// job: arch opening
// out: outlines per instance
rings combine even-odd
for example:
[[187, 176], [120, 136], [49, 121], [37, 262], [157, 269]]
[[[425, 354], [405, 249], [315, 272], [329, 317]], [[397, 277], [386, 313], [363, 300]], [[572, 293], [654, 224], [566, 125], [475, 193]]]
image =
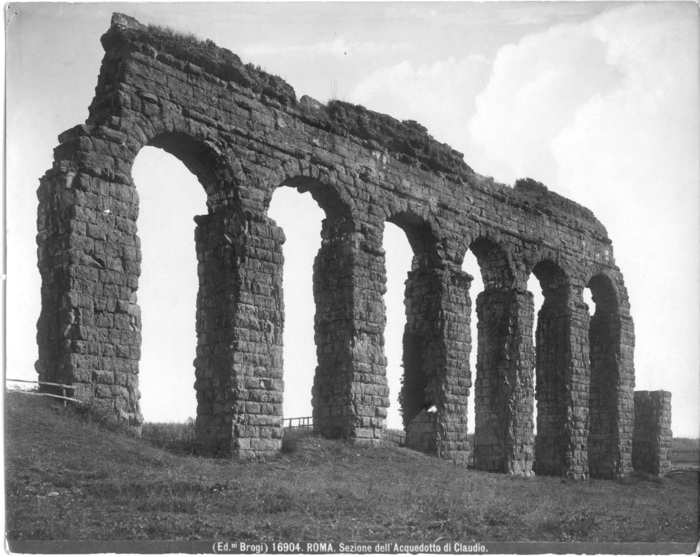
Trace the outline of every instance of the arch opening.
[[321, 247], [322, 222], [326, 215], [318, 203], [300, 187], [295, 189], [290, 183], [290, 187], [278, 187], [272, 195], [267, 214], [284, 232], [285, 239], [283, 249], [284, 258], [282, 295], [284, 316], [283, 341], [284, 383], [283, 416], [287, 418], [306, 418], [312, 416], [312, 392], [318, 359], [314, 325], [317, 308], [314, 303], [314, 261]]
[[[539, 312], [542, 308], [544, 303], [544, 295], [539, 281], [535, 275], [531, 273], [528, 278], [527, 285], [527, 291], [532, 294], [533, 304], [533, 311], [530, 330], [530, 339], [533, 349], [533, 363], [532, 367], [533, 387], [533, 396], [536, 385], [537, 368], [536, 349], [536, 336]], [[537, 436], [537, 404], [533, 404], [533, 435]], [[536, 455], [533, 452], [533, 461]]]
[[[353, 438], [359, 424], [349, 412], [353, 375], [350, 371], [356, 364], [356, 343], [352, 339], [354, 328], [355, 281], [351, 277], [357, 272], [354, 251], [356, 247], [351, 234], [354, 228], [350, 209], [333, 186], [311, 178], [298, 177], [286, 180], [266, 194], [267, 213], [264, 218], [267, 227], [277, 230], [273, 235], [277, 238], [270, 247], [280, 255], [269, 264], [274, 276], [270, 302], [277, 308], [278, 320], [283, 332], [277, 339], [276, 351], [279, 355], [280, 391], [274, 395], [287, 402], [281, 405], [281, 414], [292, 418], [312, 416], [314, 430], [330, 438]], [[282, 258], [282, 244], [286, 242], [285, 254]]]
[[173, 132], [163, 132], [154, 137], [148, 142], [146, 146], [156, 147], [174, 156], [192, 173], [204, 188], [208, 195], [213, 195], [220, 187], [225, 179], [231, 179], [232, 175], [225, 173], [226, 163], [225, 158], [213, 144], [203, 141], [185, 133]]
[[468, 430], [470, 434], [470, 445], [475, 451], [475, 436], [476, 420], [475, 409], [477, 396], [475, 370], [477, 370], [478, 360], [478, 345], [479, 335], [478, 320], [475, 307], [475, 302], [485, 289], [483, 274], [477, 257], [472, 248], [465, 253], [461, 268], [463, 272], [467, 273], [473, 277], [469, 290], [469, 296], [471, 301], [469, 321], [470, 323], [470, 337], [471, 343], [469, 359], [469, 369], [473, 377], [474, 395], [469, 397], [468, 408]]
[[[338, 190], [331, 186], [319, 180], [306, 177], [295, 177], [286, 179], [279, 187], [289, 187], [295, 189], [299, 193], [303, 194], [308, 192], [320, 209], [322, 209], [325, 217], [328, 221], [337, 220], [351, 219], [352, 217], [350, 206], [348, 202], [344, 200]], [[265, 205], [269, 207], [271, 198], [279, 188], [276, 188], [265, 200]]]
[[[469, 284], [472, 278], [457, 266], [455, 261], [446, 260], [442, 246], [429, 223], [415, 214], [402, 213], [391, 216], [388, 222], [401, 228], [410, 247], [411, 266], [406, 278], [404, 291], [405, 325], [403, 332], [403, 374], [399, 400], [406, 446], [417, 451], [438, 455], [466, 465], [469, 447], [467, 425], [467, 407], [470, 384], [468, 373], [469, 321]], [[384, 225], [385, 232], [391, 227]]]
[[[392, 322], [404, 322], [402, 342], [402, 363], [403, 371], [398, 399], [398, 406], [404, 430], [409, 434], [409, 426], [418, 416], [427, 412], [435, 414], [440, 401], [434, 383], [435, 377], [431, 377], [435, 367], [434, 359], [436, 355], [431, 345], [432, 338], [431, 323], [438, 293], [429, 274], [435, 262], [437, 241], [428, 223], [419, 216], [409, 212], [402, 212], [392, 216], [387, 222], [401, 229], [411, 249], [411, 263], [408, 271], [403, 294], [404, 306], [404, 319], [393, 317]], [[413, 448], [426, 452], [434, 451], [433, 441], [426, 438]], [[387, 246], [385, 237], [384, 241], [385, 251]], [[412, 442], [407, 438], [407, 445]], [[385, 224], [384, 234], [388, 228]]]
[[430, 226], [424, 219], [419, 216], [409, 212], [400, 212], [387, 219], [388, 222], [397, 226], [404, 232], [413, 252], [414, 257], [421, 259], [437, 255], [437, 239]]
[[140, 313], [142, 317], [140, 367], [141, 411], [148, 422], [183, 422], [195, 416], [197, 409], [196, 398], [193, 389], [194, 377], [193, 360], [197, 351], [196, 303], [199, 287], [198, 266], [194, 242], [193, 210], [206, 208], [207, 197], [197, 179], [180, 160], [155, 147], [144, 147], [137, 156], [132, 167], [132, 176], [139, 195], [138, 233], [142, 257], [138, 290]]
[[[404, 338], [407, 320], [405, 300], [407, 281], [411, 270], [414, 254], [413, 250], [404, 231], [397, 225], [390, 223], [384, 227], [383, 246], [385, 253], [386, 283], [386, 290], [384, 297], [386, 312], [386, 324], [384, 330], [384, 349], [387, 360], [387, 379], [389, 390], [390, 404], [387, 414], [387, 428], [397, 430], [405, 430], [401, 400], [401, 391], [404, 380], [404, 358], [412, 356], [405, 355]], [[416, 387], [420, 390], [424, 389], [423, 385]]]

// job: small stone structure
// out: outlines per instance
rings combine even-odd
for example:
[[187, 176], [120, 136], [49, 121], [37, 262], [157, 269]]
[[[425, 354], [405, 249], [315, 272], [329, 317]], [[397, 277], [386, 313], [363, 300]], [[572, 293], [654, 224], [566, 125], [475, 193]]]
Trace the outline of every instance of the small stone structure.
[[[52, 167], [40, 181], [38, 221], [39, 266], [42, 277], [42, 310], [38, 325], [39, 358], [37, 367], [41, 380], [73, 384], [76, 396], [96, 400], [139, 429], [141, 422], [138, 381], [142, 321], [136, 297], [142, 255], [137, 234], [138, 193], [131, 176], [132, 164], [143, 145], [159, 147], [181, 160], [197, 177], [207, 193], [208, 214], [195, 217], [198, 270], [196, 379], [198, 448], [202, 455], [260, 457], [280, 449], [282, 434], [283, 231], [266, 214], [274, 190], [282, 185], [309, 192], [325, 212], [321, 247], [314, 265], [315, 332], [318, 360], [312, 395], [314, 427], [325, 436], [372, 444], [381, 443], [389, 401], [384, 345], [386, 270], [382, 239], [386, 221], [403, 228], [415, 253], [406, 284], [407, 323], [404, 336], [404, 382], [400, 397], [405, 426], [421, 432], [419, 444], [441, 457], [465, 464], [468, 458], [467, 403], [473, 381], [469, 363], [472, 277], [460, 269], [467, 249], [475, 253], [486, 286], [475, 302], [478, 328], [475, 392], [475, 462], [479, 469], [530, 475], [536, 446], [536, 473], [574, 477], [618, 477], [631, 471], [634, 371], [634, 332], [627, 292], [605, 228], [587, 209], [526, 178], [509, 187], [475, 173], [455, 150], [434, 140], [419, 123], [394, 119], [344, 102], [319, 103], [305, 96], [298, 100], [292, 87], [211, 43], [182, 39], [116, 13], [102, 41], [105, 53], [88, 121], [61, 134]], [[533, 341], [534, 303], [526, 283], [533, 272], [545, 295]], [[590, 287], [597, 306], [591, 318], [581, 294]], [[537, 436], [533, 434], [535, 402], [537, 406]]]
[[671, 441], [672, 437], [671, 424], [671, 392], [660, 390], [658, 391], [638, 391], [634, 392], [635, 414], [632, 457], [633, 468], [638, 471], [642, 471], [659, 476], [666, 474], [671, 468]]
[[428, 454], [437, 454], [437, 446], [436, 442], [439, 425], [437, 419], [437, 415], [434, 411], [422, 410], [418, 415], [414, 417], [406, 427], [406, 434], [404, 444], [407, 447]]

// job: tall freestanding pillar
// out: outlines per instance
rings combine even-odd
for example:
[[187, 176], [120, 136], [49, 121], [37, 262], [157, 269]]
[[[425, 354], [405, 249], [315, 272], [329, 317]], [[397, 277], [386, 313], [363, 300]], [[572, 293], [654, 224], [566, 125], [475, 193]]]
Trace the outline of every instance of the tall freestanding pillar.
[[672, 437], [671, 424], [671, 393], [667, 391], [638, 391], [634, 392], [635, 410], [635, 420], [632, 459], [634, 469], [659, 476], [666, 474], [671, 468], [671, 441]]
[[478, 334], [478, 350], [475, 405], [475, 465], [478, 469], [529, 475], [532, 471], [534, 443], [533, 426], [534, 400], [534, 348], [532, 343], [533, 297], [530, 292], [506, 288], [490, 288], [477, 296]]
[[261, 457], [281, 448], [282, 428], [283, 364], [282, 360], [283, 318], [282, 295], [282, 231], [267, 217], [231, 211], [198, 218], [197, 240], [200, 281], [197, 318], [198, 345], [196, 361], [198, 411], [197, 420], [197, 443], [202, 453], [217, 456]]
[[587, 455], [589, 366], [588, 359], [588, 325], [589, 317], [585, 305], [571, 287], [552, 281], [544, 288], [545, 300], [538, 316], [536, 355], [536, 390], [537, 408], [536, 471], [537, 475], [560, 475], [580, 479], [588, 477]]
[[407, 321], [404, 337], [404, 379], [401, 397], [404, 424], [407, 432], [406, 445], [412, 448], [441, 456], [466, 465], [469, 453], [466, 407], [471, 381], [468, 361], [470, 349], [469, 313], [470, 305], [468, 290], [472, 277], [457, 268], [453, 269], [445, 264], [437, 266], [427, 255], [415, 256], [413, 268], [406, 283], [406, 303]]
[[39, 359], [36, 365], [40, 381], [72, 384], [74, 397], [88, 399], [108, 410], [135, 429], [140, 430], [143, 419], [139, 409], [138, 370], [141, 340], [141, 317], [136, 300], [141, 254], [136, 229], [138, 198], [134, 185], [128, 174], [133, 156], [122, 133], [102, 126], [78, 126], [60, 135], [53, 168], [42, 178], [38, 193], [38, 263], [42, 278], [42, 309], [38, 324]]
[[383, 252], [380, 247], [370, 244], [359, 234], [353, 232], [352, 222], [348, 217], [324, 220], [322, 235], [324, 241], [315, 261], [314, 272], [314, 296], [316, 304], [315, 326], [318, 361], [313, 390], [313, 406], [314, 428], [326, 437], [351, 439], [356, 442], [376, 445], [380, 443], [385, 426], [386, 410], [389, 405], [389, 391], [386, 378], [386, 359], [383, 353], [384, 306], [382, 297], [385, 287], [383, 280]]

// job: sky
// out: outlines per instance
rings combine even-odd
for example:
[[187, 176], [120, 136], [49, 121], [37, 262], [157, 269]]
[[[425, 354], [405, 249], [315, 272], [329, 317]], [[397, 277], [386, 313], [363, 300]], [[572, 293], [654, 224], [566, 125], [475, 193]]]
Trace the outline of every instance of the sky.
[[[335, 98], [425, 125], [434, 137], [460, 151], [474, 170], [511, 186], [517, 178], [530, 177], [591, 209], [608, 230], [629, 294], [636, 331], [636, 390], [671, 390], [673, 397], [673, 431], [676, 436], [699, 437], [700, 359], [700, 211], [698, 9], [694, 2], [668, 2], [250, 3], [9, 3], [6, 8], [6, 377], [35, 380], [36, 324], [40, 309], [40, 279], [36, 264], [36, 220], [38, 179], [50, 168], [58, 134], [86, 120], [103, 53], [99, 38], [108, 29], [112, 12], [126, 13], [144, 23], [159, 23], [194, 33], [285, 79], [297, 92], [324, 102]], [[182, 421], [195, 415], [194, 377], [196, 270], [192, 216], [206, 212], [204, 189], [177, 159], [148, 146], [137, 156], [132, 172], [141, 200], [139, 230], [144, 258], [138, 295], [143, 317], [143, 344], [140, 375], [142, 412], [148, 421]], [[308, 195], [281, 187], [274, 195], [268, 214], [285, 230], [285, 417], [311, 416], [310, 392], [315, 364], [311, 267], [320, 243], [321, 210]], [[400, 428], [398, 408], [404, 285], [412, 254], [402, 231], [387, 224], [385, 243], [388, 277], [386, 347], [391, 395], [388, 427]], [[475, 259], [468, 253], [463, 268], [474, 276], [472, 300], [482, 288]], [[542, 300], [535, 280], [528, 287]], [[468, 421], [473, 432], [473, 408]]]

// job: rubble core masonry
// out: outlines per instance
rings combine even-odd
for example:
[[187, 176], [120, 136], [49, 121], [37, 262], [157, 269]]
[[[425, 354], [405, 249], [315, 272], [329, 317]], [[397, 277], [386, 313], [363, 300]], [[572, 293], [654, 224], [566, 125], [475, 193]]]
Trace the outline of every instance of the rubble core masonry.
[[[142, 425], [138, 376], [142, 321], [136, 296], [142, 254], [137, 234], [138, 194], [130, 173], [135, 158], [144, 145], [159, 147], [181, 160], [197, 177], [207, 195], [208, 214], [195, 217], [198, 267], [196, 378], [196, 440], [200, 454], [224, 457], [261, 457], [281, 449], [282, 436], [283, 231], [266, 214], [274, 190], [282, 185], [310, 193], [325, 213], [321, 247], [314, 264], [315, 334], [318, 360], [312, 395], [314, 428], [324, 436], [375, 445], [382, 441], [389, 402], [384, 344], [386, 274], [383, 235], [386, 221], [403, 228], [415, 253], [405, 292], [407, 322], [404, 335], [404, 382], [400, 397], [408, 445], [465, 465], [470, 451], [467, 435], [467, 402], [474, 389], [476, 415], [474, 456], [477, 468], [526, 475], [534, 472], [578, 478], [625, 476], [631, 469], [634, 410], [634, 330], [627, 293], [605, 229], [589, 210], [527, 178], [511, 188], [475, 173], [455, 150], [434, 140], [419, 123], [394, 119], [338, 100], [324, 105], [305, 96], [298, 100], [292, 87], [209, 42], [182, 38], [116, 13], [102, 40], [105, 53], [87, 122], [60, 134], [52, 168], [40, 179], [37, 241], [43, 300], [38, 330], [40, 380], [74, 385], [75, 396], [106, 406], [137, 430]], [[470, 297], [471, 276], [460, 269], [467, 249], [476, 255], [486, 288], [474, 301]], [[539, 279], [545, 300], [537, 316], [527, 284], [531, 272]], [[581, 295], [588, 286], [597, 305], [592, 318]], [[474, 344], [478, 352], [474, 387], [468, 358]], [[478, 318], [478, 339], [470, 337], [470, 319]], [[537, 437], [532, 419], [537, 405]]]

